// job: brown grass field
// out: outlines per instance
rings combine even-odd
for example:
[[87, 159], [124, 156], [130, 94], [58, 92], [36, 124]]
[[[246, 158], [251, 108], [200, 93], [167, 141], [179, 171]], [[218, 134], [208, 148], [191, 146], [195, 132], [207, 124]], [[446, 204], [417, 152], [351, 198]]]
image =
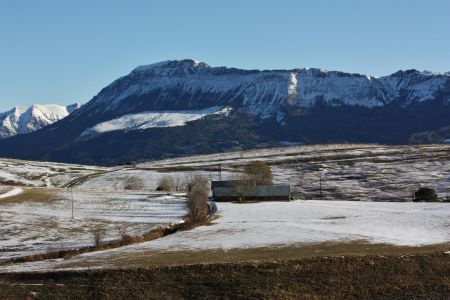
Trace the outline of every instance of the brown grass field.
[[31, 202], [41, 203], [45, 204], [51, 203], [60, 199], [55, 192], [49, 189], [45, 188], [23, 188], [24, 191], [21, 194], [3, 199], [2, 198], [1, 205], [16, 204], [24, 202], [30, 203]]
[[369, 244], [362, 241], [360, 242], [338, 243], [324, 243], [307, 245], [275, 247], [267, 247], [224, 250], [180, 251], [159, 251], [151, 249], [139, 251], [133, 250], [132, 255], [126, 251], [108, 255], [90, 256], [86, 256], [80, 259], [69, 260], [58, 265], [57, 268], [61, 269], [68, 268], [99, 268], [105, 266], [109, 268], [132, 268], [147, 267], [170, 266], [178, 266], [196, 264], [208, 264], [249, 262], [278, 260], [301, 259], [322, 256], [332, 257], [345, 256], [390, 255], [398, 256], [413, 255], [418, 255], [445, 252], [450, 250], [450, 244], [437, 245], [417, 247], [405, 247], [382, 244]]
[[175, 266], [146, 267], [127, 269], [89, 270], [79, 271], [57, 271], [41, 273], [0, 274], [0, 299], [24, 299], [28, 295], [33, 295], [33, 299], [450, 299], [450, 255], [437, 251], [412, 255], [364, 255], [307, 257], [303, 258], [261, 261], [225, 263], [194, 264]]

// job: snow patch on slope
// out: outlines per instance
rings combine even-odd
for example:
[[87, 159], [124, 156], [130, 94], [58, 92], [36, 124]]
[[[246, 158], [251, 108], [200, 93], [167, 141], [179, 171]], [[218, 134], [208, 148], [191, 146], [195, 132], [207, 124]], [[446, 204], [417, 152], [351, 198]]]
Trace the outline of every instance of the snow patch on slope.
[[293, 72], [290, 75], [290, 81], [288, 87], [288, 96], [287, 100], [289, 105], [295, 105], [295, 103], [298, 97], [297, 87], [298, 83], [297, 77], [297, 73]]
[[194, 121], [205, 117], [209, 115], [218, 114], [227, 116], [231, 110], [230, 106], [223, 108], [216, 106], [210, 108], [199, 110], [174, 111], [148, 112], [125, 115], [121, 117], [98, 124], [95, 126], [84, 131], [81, 135], [83, 137], [91, 136], [113, 131], [125, 130], [143, 130], [151, 128], [164, 127], [172, 127], [183, 126], [188, 122]]
[[0, 199], [2, 199], [18, 195], [22, 193], [24, 189], [18, 188], [17, 187], [13, 189], [4, 193], [0, 194]]

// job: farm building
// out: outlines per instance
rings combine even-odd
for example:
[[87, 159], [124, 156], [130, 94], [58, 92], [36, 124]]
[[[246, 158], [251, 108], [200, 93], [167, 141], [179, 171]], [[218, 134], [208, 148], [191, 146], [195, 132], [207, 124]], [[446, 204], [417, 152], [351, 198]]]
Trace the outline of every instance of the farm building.
[[290, 201], [290, 186], [286, 185], [274, 185], [252, 186], [246, 186], [237, 180], [231, 180], [229, 181], [212, 181], [211, 186], [212, 194], [214, 201], [220, 202], [237, 201]]

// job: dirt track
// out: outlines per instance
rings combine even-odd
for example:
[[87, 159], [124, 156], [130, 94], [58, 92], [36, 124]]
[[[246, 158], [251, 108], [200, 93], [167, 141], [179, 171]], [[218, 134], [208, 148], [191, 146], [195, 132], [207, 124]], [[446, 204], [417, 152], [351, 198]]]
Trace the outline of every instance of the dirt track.
[[61, 186], [63, 188], [72, 188], [85, 182], [91, 179], [105, 174], [115, 172], [121, 170], [125, 168], [117, 168], [112, 170], [102, 171], [98, 172], [79, 177]]

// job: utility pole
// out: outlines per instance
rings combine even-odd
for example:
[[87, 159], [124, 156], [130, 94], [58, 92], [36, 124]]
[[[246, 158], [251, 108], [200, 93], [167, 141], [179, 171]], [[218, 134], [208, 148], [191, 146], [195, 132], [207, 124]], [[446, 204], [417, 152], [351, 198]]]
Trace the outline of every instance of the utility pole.
[[71, 218], [73, 221], [74, 217], [74, 201], [73, 194], [73, 190], [74, 189], [70, 188], [71, 194]]
[[320, 174], [319, 181], [319, 192], [320, 190], [319, 194], [320, 192], [319, 197], [321, 201], [322, 199], [322, 188], [323, 174]]

